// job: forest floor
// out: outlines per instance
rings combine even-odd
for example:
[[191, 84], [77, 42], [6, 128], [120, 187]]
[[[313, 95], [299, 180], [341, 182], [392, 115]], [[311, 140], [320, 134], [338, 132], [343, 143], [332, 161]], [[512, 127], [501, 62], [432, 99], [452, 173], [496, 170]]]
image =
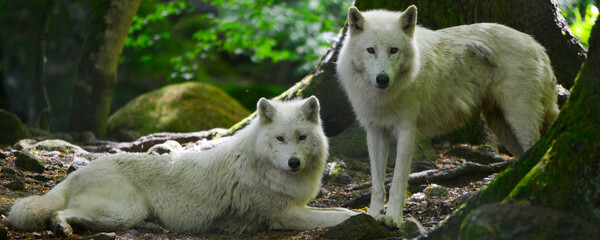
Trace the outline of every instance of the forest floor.
[[[43, 194], [67, 176], [67, 170], [73, 161], [80, 156], [55, 152], [39, 152], [35, 154], [44, 160], [46, 169], [42, 174], [20, 171], [14, 165], [15, 154], [17, 151], [8, 148], [0, 153], [6, 157], [0, 158], [0, 206], [1, 221], [8, 230], [8, 239], [62, 239], [51, 231], [25, 232], [14, 230], [8, 225], [7, 212], [16, 199], [35, 194]], [[424, 184], [409, 194], [404, 211], [405, 217], [411, 216], [419, 221], [425, 229], [429, 230], [434, 227], [448, 215], [452, 212], [471, 195], [490, 182], [497, 174], [477, 177], [477, 179], [444, 187], [434, 183]], [[131, 230], [115, 232], [116, 239], [318, 239], [329, 229], [324, 228], [307, 231], [267, 231], [249, 234], [230, 234], [221, 232], [201, 234], [188, 234], [171, 232], [165, 229], [153, 232], [142, 230]], [[328, 179], [323, 182], [321, 193], [308, 205], [320, 207], [338, 207], [369, 191], [370, 187], [370, 175], [363, 169], [355, 172], [352, 167], [348, 167], [346, 173], [352, 178], [351, 183], [341, 184], [332, 179]], [[460, 158], [446, 155], [451, 146], [445, 146], [434, 145], [438, 156], [435, 164], [440, 168], [451, 168], [463, 164], [467, 160]], [[24, 182], [24, 190], [10, 190], [7, 185], [14, 182]], [[98, 232], [76, 231], [77, 235], [72, 238], [80, 237], [93, 236]], [[355, 211], [364, 212], [368, 210], [368, 203], [349, 208]], [[432, 194], [426, 189], [442, 189], [441, 194]], [[396, 229], [392, 229], [392, 237], [400, 237], [400, 232]], [[361, 164], [366, 164], [368, 169], [367, 160], [363, 160]], [[510, 159], [507, 155], [502, 157]], [[93, 238], [98, 239], [99, 235]]]

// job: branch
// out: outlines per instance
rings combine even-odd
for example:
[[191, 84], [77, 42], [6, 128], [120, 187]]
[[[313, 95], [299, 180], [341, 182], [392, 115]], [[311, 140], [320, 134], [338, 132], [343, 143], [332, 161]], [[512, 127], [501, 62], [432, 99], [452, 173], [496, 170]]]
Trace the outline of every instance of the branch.
[[[467, 162], [456, 167], [423, 171], [410, 174], [408, 184], [414, 186], [424, 184], [435, 183], [441, 185], [454, 185], [461, 180], [467, 178], [482, 178], [491, 174], [502, 171], [514, 162], [514, 160], [506, 160], [506, 161], [487, 164], [488, 165], [471, 162]], [[371, 195], [371, 191], [368, 191], [343, 204], [342, 207], [355, 208], [360, 208], [368, 205]], [[389, 192], [392, 178], [387, 178], [385, 181], [385, 186], [386, 192]], [[365, 188], [365, 185], [371, 185], [371, 181], [359, 186], [353, 189]]]

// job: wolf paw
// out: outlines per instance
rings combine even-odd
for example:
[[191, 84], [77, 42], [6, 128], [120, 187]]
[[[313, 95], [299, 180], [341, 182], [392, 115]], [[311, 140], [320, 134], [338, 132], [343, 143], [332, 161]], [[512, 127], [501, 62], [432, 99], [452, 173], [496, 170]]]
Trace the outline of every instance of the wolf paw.
[[394, 228], [399, 228], [401, 225], [401, 221], [400, 224], [397, 224], [392, 217], [385, 215], [380, 215], [375, 218], [377, 221], [389, 227]]
[[72, 235], [73, 235], [73, 230], [71, 226], [67, 224], [66, 225], [60, 224], [56, 224], [53, 229], [56, 235], [64, 237], [68, 237]]

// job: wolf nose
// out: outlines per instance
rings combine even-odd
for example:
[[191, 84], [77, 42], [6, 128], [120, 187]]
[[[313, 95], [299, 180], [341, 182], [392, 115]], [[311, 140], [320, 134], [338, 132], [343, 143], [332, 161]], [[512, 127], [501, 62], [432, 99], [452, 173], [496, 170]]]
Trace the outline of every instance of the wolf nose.
[[288, 166], [294, 171], [298, 170], [298, 169], [300, 166], [300, 161], [297, 157], [294, 157], [290, 158], [288, 162]]
[[386, 74], [378, 74], [376, 78], [377, 87], [381, 88], [385, 88], [388, 87], [389, 81], [389, 76]]

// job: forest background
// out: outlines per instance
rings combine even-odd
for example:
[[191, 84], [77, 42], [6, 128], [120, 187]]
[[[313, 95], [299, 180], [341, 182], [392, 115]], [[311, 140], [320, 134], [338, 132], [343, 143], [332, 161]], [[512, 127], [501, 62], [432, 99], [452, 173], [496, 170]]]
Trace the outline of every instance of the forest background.
[[[207, 83], [218, 87], [237, 100], [249, 111], [254, 111], [256, 101], [261, 97], [275, 97], [309, 74], [336, 38], [345, 21], [347, 9], [353, 2], [346, 0], [323, 1], [311, 0], [290, 1], [267, 0], [218, 0], [214, 1], [186, 0], [169, 1], [143, 0], [140, 4], [132, 23], [118, 65], [117, 84], [111, 97], [110, 115], [131, 100], [140, 95], [167, 85], [192, 81]], [[0, 1], [0, 104], [0, 108], [14, 113], [31, 128], [40, 128], [55, 132], [69, 132], [69, 117], [71, 113], [76, 69], [96, 5], [94, 1], [58, 1], [52, 6], [47, 19], [43, 18], [47, 6], [38, 1]], [[585, 46], [591, 29], [598, 14], [597, 2], [590, 0], [562, 0], [557, 2], [574, 33]], [[47, 24], [46, 47], [44, 59], [46, 90], [49, 104], [52, 110], [48, 124], [40, 123], [38, 101], [39, 81], [36, 76], [39, 66], [35, 63], [39, 55], [40, 36], [45, 20]]]

